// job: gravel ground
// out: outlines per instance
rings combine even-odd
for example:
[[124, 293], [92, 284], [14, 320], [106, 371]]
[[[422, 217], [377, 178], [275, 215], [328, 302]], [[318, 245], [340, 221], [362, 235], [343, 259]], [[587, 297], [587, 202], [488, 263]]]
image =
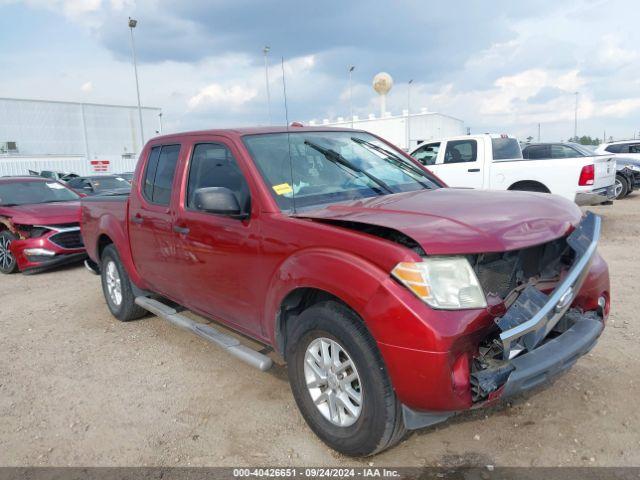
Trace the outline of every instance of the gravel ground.
[[347, 458], [330, 450], [311, 433], [295, 406], [282, 365], [262, 374], [209, 344], [154, 317], [126, 324], [111, 318], [104, 303], [98, 277], [90, 275], [82, 266], [32, 276], [12, 275], [0, 279], [0, 466], [176, 466], [281, 466], [288, 465], [345, 466], [458, 466], [462, 465], [543, 466], [640, 466], [640, 371], [639, 326], [634, 316], [640, 309], [638, 262], [640, 258], [640, 193], [615, 204], [592, 209], [604, 217], [604, 236], [599, 250], [610, 265], [614, 305], [608, 325], [598, 345], [569, 372], [547, 388], [490, 409], [464, 414], [442, 425], [410, 434], [400, 445], [373, 458], [362, 460]]

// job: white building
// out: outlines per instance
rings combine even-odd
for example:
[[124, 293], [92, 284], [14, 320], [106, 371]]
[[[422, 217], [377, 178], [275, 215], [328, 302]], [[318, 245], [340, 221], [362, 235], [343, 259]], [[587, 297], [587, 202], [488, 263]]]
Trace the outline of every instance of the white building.
[[[37, 171], [47, 170], [85, 174], [102, 171], [118, 172], [131, 171], [134, 167], [143, 144], [137, 107], [86, 103], [0, 98], [0, 175], [18, 175], [27, 174], [29, 169]], [[161, 112], [160, 108], [142, 107], [144, 137], [145, 141], [157, 135], [161, 129]]]
[[409, 115], [407, 110], [402, 111], [402, 115], [392, 115], [388, 112], [382, 117], [371, 114], [366, 118], [360, 118], [355, 115], [352, 121], [339, 116], [336, 122], [325, 118], [322, 122], [312, 121], [308, 125], [320, 125], [345, 127], [359, 129], [367, 131], [377, 135], [405, 150], [413, 149], [420, 143], [436, 138], [465, 134], [463, 121], [459, 119], [443, 114], [434, 112], [429, 112], [423, 108], [420, 113], [413, 113]]

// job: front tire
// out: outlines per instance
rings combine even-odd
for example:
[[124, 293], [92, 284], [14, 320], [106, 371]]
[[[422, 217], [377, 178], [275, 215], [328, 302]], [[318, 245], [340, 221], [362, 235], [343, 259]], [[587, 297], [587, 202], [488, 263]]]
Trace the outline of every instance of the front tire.
[[352, 310], [335, 301], [325, 301], [312, 306], [295, 319], [289, 329], [285, 354], [288, 365], [289, 380], [296, 403], [309, 427], [330, 447], [344, 454], [352, 456], [365, 456], [377, 453], [398, 443], [405, 433], [400, 403], [397, 399], [376, 344], [361, 320]]
[[18, 271], [17, 261], [9, 249], [10, 245], [17, 237], [7, 230], [0, 232], [0, 273], [5, 274], [11, 274]]
[[142, 317], [148, 312], [135, 303], [135, 297], [133, 293], [130, 279], [120, 259], [116, 248], [112, 245], [108, 245], [103, 251], [101, 259], [101, 276], [103, 292], [107, 305], [112, 315], [121, 321], [131, 321]]

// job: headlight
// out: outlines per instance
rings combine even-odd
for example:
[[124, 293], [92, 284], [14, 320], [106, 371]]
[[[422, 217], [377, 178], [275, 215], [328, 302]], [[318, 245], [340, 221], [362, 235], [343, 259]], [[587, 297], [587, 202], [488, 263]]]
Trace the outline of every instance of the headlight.
[[466, 258], [462, 257], [425, 257], [421, 263], [401, 262], [392, 270], [392, 275], [408, 288], [419, 298], [432, 307], [438, 309], [460, 309], [483, 308], [487, 306], [485, 297], [474, 271]]

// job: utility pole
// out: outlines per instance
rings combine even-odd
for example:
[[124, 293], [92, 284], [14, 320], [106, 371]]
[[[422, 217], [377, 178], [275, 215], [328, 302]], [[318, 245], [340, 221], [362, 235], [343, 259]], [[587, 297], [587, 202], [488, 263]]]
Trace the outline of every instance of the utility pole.
[[541, 140], [541, 126], [539, 122], [538, 124], [538, 142], [542, 141]]
[[578, 99], [579, 93], [577, 90], [576, 92], [574, 92], [575, 96], [575, 100], [574, 121], [574, 141], [576, 141], [577, 143], [578, 137], [577, 124], [578, 104]]
[[354, 65], [350, 65], [348, 68], [349, 80], [349, 94], [350, 112], [351, 124], [351, 128], [353, 128], [354, 115], [353, 112], [352, 91], [352, 72], [354, 71], [355, 67]]
[[411, 119], [410, 115], [411, 95], [411, 86], [413, 82], [413, 78], [408, 81], [407, 98], [407, 151], [411, 152], [411, 132], [410, 125]]
[[268, 122], [270, 126], [272, 124], [272, 120], [270, 102], [270, 90], [269, 86], [268, 65], [268, 54], [270, 50], [270, 46], [264, 46], [263, 51], [264, 56], [265, 74], [265, 81], [267, 98], [268, 118]]
[[136, 52], [135, 47], [133, 30], [137, 25], [137, 20], [133, 19], [129, 17], [128, 25], [130, 29], [131, 37], [131, 42], [133, 61], [135, 78], [137, 95], [137, 101], [139, 118], [140, 128], [140, 133], [142, 142], [142, 146], [144, 146], [145, 141], [144, 137], [143, 124], [140, 96], [139, 83], [138, 78], [137, 67]]

